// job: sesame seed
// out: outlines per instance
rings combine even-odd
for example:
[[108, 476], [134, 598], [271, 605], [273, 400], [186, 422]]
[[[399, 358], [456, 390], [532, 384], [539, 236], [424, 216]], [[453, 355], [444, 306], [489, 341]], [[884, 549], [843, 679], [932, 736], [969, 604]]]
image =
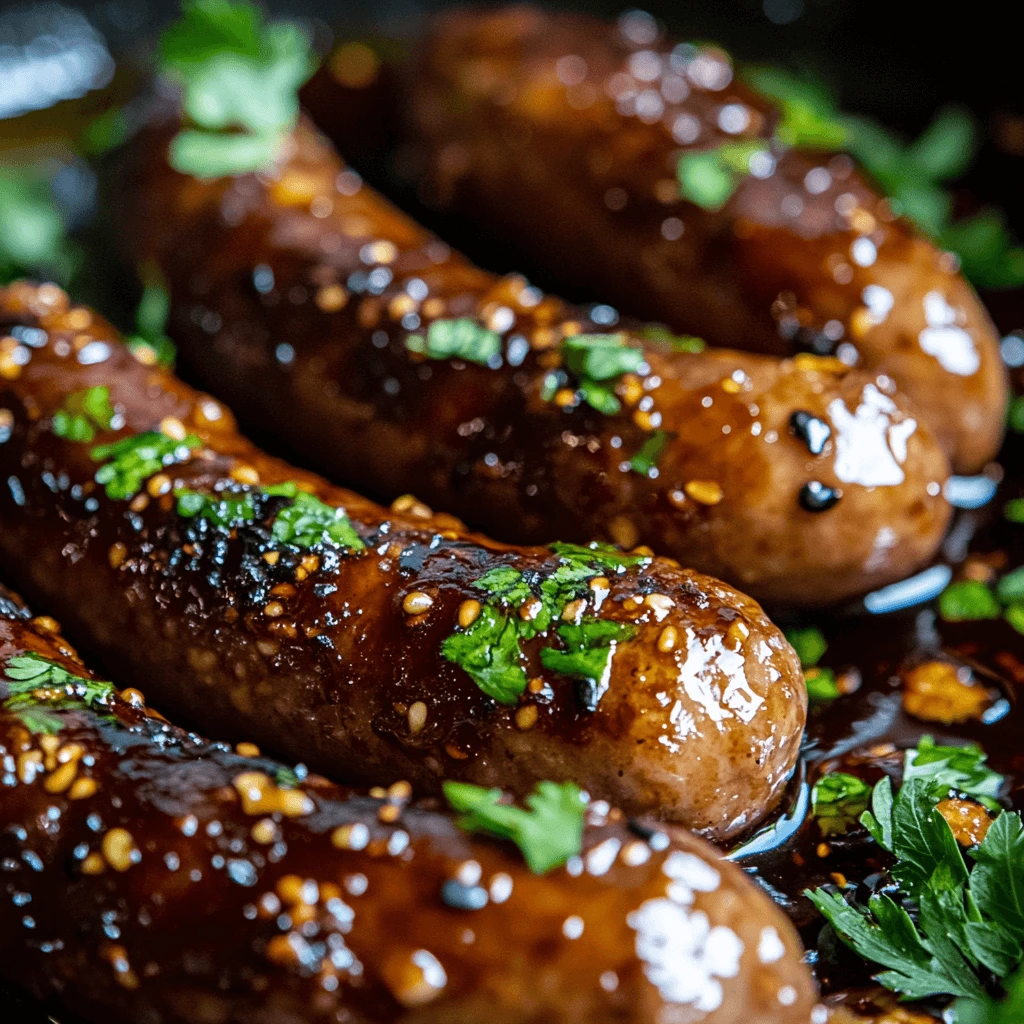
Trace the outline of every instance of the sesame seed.
[[516, 711], [515, 718], [516, 724], [519, 729], [523, 731], [529, 731], [536, 723], [539, 716], [539, 711], [536, 705], [532, 704], [528, 704], [521, 707]]
[[461, 628], [468, 628], [477, 619], [481, 611], [481, 606], [480, 602], [473, 599], [467, 599], [461, 603], [458, 612], [458, 623]]
[[657, 645], [658, 650], [663, 653], [667, 653], [673, 650], [677, 641], [677, 631], [674, 626], [668, 625], [663, 628], [658, 638]]
[[93, 778], [87, 777], [80, 777], [75, 780], [68, 793], [68, 799], [75, 800], [87, 799], [95, 794], [98, 787], [96, 782]]
[[414, 591], [405, 596], [402, 608], [407, 615], [417, 615], [425, 613], [432, 607], [434, 600], [429, 594], [421, 591]]
[[148, 480], [146, 486], [146, 490], [149, 495], [154, 498], [159, 497], [170, 492], [172, 488], [172, 482], [169, 476], [163, 473], [158, 473]]
[[91, 852], [83, 861], [80, 869], [83, 874], [90, 875], [97, 875], [103, 873], [106, 869], [106, 864], [102, 856], [96, 852]]
[[260, 477], [258, 472], [253, 466], [246, 464], [238, 464], [233, 467], [229, 473], [230, 478], [236, 482], [246, 485], [257, 485], [260, 481]]
[[108, 549], [108, 563], [112, 569], [118, 569], [124, 563], [127, 558], [128, 552], [127, 546], [120, 542], [116, 542]]
[[280, 601], [272, 601], [264, 606], [264, 613], [267, 617], [274, 618], [281, 616], [285, 610]]
[[122, 828], [113, 828], [104, 835], [101, 846], [104, 858], [113, 869], [119, 872], [124, 872], [141, 859], [141, 855], [135, 846], [133, 837], [128, 831]]
[[419, 733], [424, 727], [427, 720], [428, 710], [426, 704], [421, 701], [416, 701], [408, 708], [408, 723], [410, 731], [414, 735]]
[[720, 485], [715, 481], [694, 480], [686, 483], [683, 488], [686, 495], [697, 503], [709, 506], [715, 505], [723, 500], [724, 494]]
[[73, 760], [61, 765], [46, 778], [43, 785], [46, 792], [53, 794], [63, 793], [71, 786], [75, 779], [78, 769], [77, 762]]
[[187, 431], [181, 420], [174, 417], [165, 417], [159, 424], [160, 432], [175, 440], [180, 441], [184, 440], [187, 435]]

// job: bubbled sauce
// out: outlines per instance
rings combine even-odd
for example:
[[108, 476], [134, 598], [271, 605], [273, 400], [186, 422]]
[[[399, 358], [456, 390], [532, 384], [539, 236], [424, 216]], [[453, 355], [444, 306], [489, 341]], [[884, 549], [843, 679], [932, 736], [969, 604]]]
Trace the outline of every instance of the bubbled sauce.
[[[412, 803], [407, 783], [365, 794], [265, 759], [254, 745], [213, 743], [166, 723], [134, 690], [110, 697], [101, 708], [61, 711], [56, 733], [31, 734], [14, 712], [0, 710], [0, 757], [3, 767], [0, 816], [0, 976], [67, 1020], [64, 1010], [104, 1024], [315, 1021], [467, 1020], [499, 1012], [501, 1021], [644, 1021], [673, 1010], [711, 1024], [731, 1024], [746, 1017], [785, 1024], [806, 1022], [813, 993], [795, 935], [777, 909], [733, 867], [719, 863], [708, 845], [690, 836], [632, 830], [622, 814], [596, 802], [589, 809], [580, 858], [543, 876], [531, 875], [512, 846], [472, 839], [430, 805]], [[18, 620], [19, 601], [1, 589], [0, 664], [29, 651], [85, 679], [94, 679], [55, 632], [53, 619]], [[677, 942], [687, 976], [657, 952], [660, 939]], [[472, 911], [457, 895], [474, 895]]]
[[[172, 329], [187, 365], [240, 415], [256, 436], [276, 438], [334, 479], [386, 500], [409, 491], [501, 539], [518, 543], [602, 539], [630, 547], [640, 542], [765, 601], [826, 604], [906, 575], [933, 554], [949, 516], [940, 489], [949, 467], [934, 436], [886, 378], [852, 371], [837, 359], [808, 355], [785, 361], [733, 352], [676, 352], [669, 343], [643, 339], [641, 325], [613, 324], [600, 309], [574, 309], [513, 277], [500, 278], [478, 269], [373, 193], [304, 121], [293, 134], [291, 150], [274, 173], [209, 182], [176, 175], [165, 162], [166, 130], [152, 129], [127, 157], [132, 180], [119, 213], [126, 243], [137, 257], [159, 263], [170, 286]], [[561, 364], [565, 337], [614, 331], [644, 351], [644, 365], [615, 384], [619, 412], [599, 414], [586, 403]], [[462, 318], [493, 331], [501, 343], [490, 365], [459, 359], [429, 359], [407, 348], [439, 321]], [[828, 422], [834, 441], [815, 456], [789, 428], [798, 411]], [[647, 472], [632, 461], [648, 441], [661, 439], [662, 451]]]
[[[466, 533], [414, 503], [404, 503], [415, 515], [394, 514], [258, 452], [236, 433], [229, 413], [216, 402], [135, 358], [107, 324], [53, 287], [18, 284], [0, 293], [5, 329], [34, 342], [22, 341], [0, 387], [0, 404], [13, 419], [0, 451], [0, 552], [13, 580], [60, 615], [72, 638], [97, 656], [116, 679], [135, 672], [168, 712], [217, 736], [250, 739], [348, 781], [379, 785], [407, 779], [421, 793], [436, 793], [445, 778], [497, 785], [524, 796], [541, 779], [571, 779], [630, 813], [649, 813], [723, 838], [742, 832], [777, 803], [796, 760], [807, 697], [794, 653], [757, 604], [722, 584], [664, 560], [638, 555], [639, 564], [586, 591], [571, 613], [627, 623], [634, 634], [617, 642], [596, 709], [573, 678], [543, 667], [539, 652], [554, 630], [523, 643], [529, 686], [517, 703], [500, 705], [440, 651], [445, 638], [458, 632], [464, 603], [486, 596], [472, 584], [500, 564], [545, 580], [560, 563], [551, 550], [509, 548]], [[277, 543], [262, 520], [230, 532], [175, 513], [175, 489], [295, 481], [347, 513], [366, 547], [359, 552], [324, 544], [304, 550]], [[111, 500], [95, 482], [90, 445], [61, 440], [51, 430], [51, 416], [73, 392], [105, 384], [128, 432], [159, 428], [181, 438], [194, 431], [203, 444], [193, 457], [151, 477], [130, 501]]]
[[[993, 325], [954, 262], [901, 221], [845, 155], [769, 147], [781, 112], [735, 78], [730, 56], [715, 46], [668, 43], [653, 22], [645, 28], [625, 17], [617, 24], [523, 6], [501, 11], [455, 11], [437, 18], [410, 73], [405, 104], [416, 129], [406, 166], [422, 169], [420, 186], [438, 207], [474, 218], [478, 227], [511, 241], [539, 267], [579, 293], [699, 335], [713, 344], [780, 353], [804, 350], [831, 354], [894, 379], [922, 410], [960, 472], [976, 472], [996, 453], [1002, 432], [1005, 378]], [[708, 212], [680, 198], [675, 169], [680, 156], [744, 141], [767, 146], [720, 211]], [[322, 86], [310, 96], [325, 124], [344, 132], [347, 122], [332, 115]]]

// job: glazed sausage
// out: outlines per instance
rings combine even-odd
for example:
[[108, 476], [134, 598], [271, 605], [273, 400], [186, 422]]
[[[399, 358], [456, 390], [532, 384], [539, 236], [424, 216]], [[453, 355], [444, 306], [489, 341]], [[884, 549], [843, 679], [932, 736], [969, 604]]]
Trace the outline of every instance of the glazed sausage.
[[658, 35], [654, 23], [625, 16], [618, 26], [593, 18], [519, 6], [498, 11], [459, 10], [440, 16], [433, 26], [407, 90], [419, 141], [415, 165], [424, 169], [432, 202], [474, 217], [484, 231], [496, 231], [567, 284], [723, 346], [780, 353], [833, 350], [870, 372], [886, 374], [915, 402], [960, 472], [977, 472], [995, 455], [1003, 432], [1006, 384], [995, 328], [954, 261], [891, 212], [887, 203], [844, 156], [793, 149], [773, 153], [754, 174], [744, 175], [723, 209], [712, 213], [679, 198], [675, 167], [681, 154], [710, 150], [726, 142], [771, 141], [780, 110], [734, 79], [728, 56], [716, 47], [676, 47]]
[[539, 779], [571, 780], [630, 813], [650, 813], [721, 838], [739, 833], [777, 803], [796, 758], [805, 718], [806, 694], [795, 653], [755, 602], [716, 581], [647, 554], [589, 547], [511, 548], [473, 536], [407, 498], [395, 514], [262, 454], [237, 434], [226, 409], [132, 354], [109, 325], [54, 287], [21, 284], [0, 292], [0, 408], [6, 424], [0, 438], [0, 560], [23, 591], [44, 600], [62, 617], [73, 640], [97, 652], [112, 674], [128, 669], [166, 709], [215, 735], [253, 740], [350, 783], [376, 784], [407, 780], [420, 792], [435, 792], [446, 777], [528, 793]]
[[355, 1021], [645, 1022], [665, 1018], [721, 1024], [749, 1021], [807, 1024], [814, 992], [795, 932], [780, 911], [735, 866], [719, 861], [711, 846], [681, 831], [675, 838], [630, 823], [606, 805], [590, 803], [580, 857], [543, 875], [531, 874], [512, 845], [468, 837], [446, 813], [408, 801], [408, 785], [372, 794], [349, 790], [262, 757], [253, 744], [212, 743], [178, 728], [147, 708], [139, 691], [117, 692], [86, 669], [46, 617], [29, 622], [16, 598], [0, 589], [0, 750], [5, 774], [0, 804], [0, 858], [5, 886], [0, 906], [0, 974], [53, 1009], [105, 1024], [295, 1024]]
[[[729, 352], [676, 352], [671, 341], [643, 340], [644, 329], [609, 328], [604, 307], [588, 312], [542, 296], [518, 277], [499, 278], [477, 269], [361, 184], [321, 139], [303, 124], [276, 175], [202, 181], [178, 175], [165, 163], [166, 136], [147, 135], [137, 148], [124, 231], [138, 256], [162, 267], [172, 294], [172, 330], [190, 366], [255, 430], [271, 430], [330, 476], [387, 500], [409, 490], [498, 537], [519, 543], [606, 538], [630, 548], [638, 542], [732, 583], [762, 600], [811, 604], [836, 601], [908, 574], [935, 551], [950, 513], [941, 492], [948, 466], [934, 438], [885, 377], [852, 372], [838, 360], [802, 355], [791, 361]], [[602, 380], [580, 383], [590, 367]], [[472, 358], [443, 358], [455, 350]]]

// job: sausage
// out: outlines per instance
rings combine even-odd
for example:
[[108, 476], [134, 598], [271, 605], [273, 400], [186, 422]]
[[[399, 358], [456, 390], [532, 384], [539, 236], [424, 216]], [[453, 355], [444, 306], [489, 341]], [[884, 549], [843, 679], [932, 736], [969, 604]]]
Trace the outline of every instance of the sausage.
[[435, 793], [446, 778], [527, 794], [540, 779], [571, 780], [630, 814], [652, 814], [723, 840], [742, 832], [778, 803], [796, 760], [806, 714], [806, 693], [796, 654], [755, 602], [719, 582], [645, 553], [594, 547], [513, 548], [467, 533], [407, 497], [392, 512], [263, 454], [237, 434], [228, 410], [152, 365], [150, 350], [130, 351], [107, 323], [51, 285], [17, 284], [0, 292], [0, 331], [11, 341], [0, 357], [0, 561], [18, 587], [59, 614], [73, 641], [91, 649], [114, 676], [129, 671], [168, 712], [221, 738], [249, 739], [351, 784], [408, 782], [421, 793]]
[[869, 372], [886, 374], [914, 400], [960, 473], [978, 472], [996, 453], [1002, 438], [1007, 384], [995, 328], [950, 254], [940, 251], [906, 221], [895, 218], [887, 202], [845, 156], [802, 149], [777, 149], [755, 173], [736, 177], [737, 187], [722, 209], [712, 213], [679, 197], [675, 168], [680, 156], [738, 142], [770, 144], [781, 115], [778, 108], [734, 79], [729, 56], [715, 47], [674, 47], [653, 25], [624, 17], [619, 26], [594, 18], [519, 6], [498, 11], [460, 10], [436, 18], [407, 86], [416, 137], [414, 166], [422, 166], [433, 202], [473, 217], [484, 231], [495, 231], [565, 283], [718, 345], [780, 353], [835, 350]]
[[[511, 542], [610, 540], [629, 548], [640, 542], [767, 601], [814, 605], [838, 601], [908, 574], [936, 551], [950, 514], [941, 492], [949, 467], [935, 439], [885, 376], [853, 372], [838, 360], [803, 354], [788, 360], [723, 351], [679, 352], [679, 341], [644, 340], [646, 327], [607, 324], [608, 307], [582, 310], [542, 296], [518, 277], [499, 278], [477, 269], [373, 193], [306, 124], [292, 137], [292, 151], [273, 175], [201, 181], [176, 174], [165, 162], [167, 137], [154, 129], [135, 148], [122, 210], [123, 232], [139, 257], [162, 268], [172, 295], [172, 329], [188, 365], [256, 431], [272, 431], [328, 475], [387, 501], [407, 491]], [[444, 358], [455, 351], [473, 358]]]
[[730, 1024], [746, 1020], [807, 1024], [814, 993], [795, 931], [764, 893], [699, 838], [642, 828], [601, 803], [590, 803], [579, 857], [542, 875], [532, 874], [513, 845], [468, 837], [446, 812], [409, 800], [408, 785], [370, 794], [343, 788], [260, 755], [255, 745], [211, 742], [167, 723], [134, 688], [119, 693], [87, 670], [47, 617], [28, 621], [17, 599], [0, 589], [0, 753], [5, 765], [0, 810], [0, 858], [5, 886], [0, 908], [0, 976], [59, 1011], [104, 1024], [269, 1024], [356, 1021], [631, 1022], [663, 1018]]

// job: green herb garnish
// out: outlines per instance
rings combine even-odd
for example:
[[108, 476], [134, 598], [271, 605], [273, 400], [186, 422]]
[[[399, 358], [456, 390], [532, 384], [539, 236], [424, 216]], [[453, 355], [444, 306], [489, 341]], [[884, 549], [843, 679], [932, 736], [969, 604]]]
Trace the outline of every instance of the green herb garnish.
[[697, 354], [703, 352], [706, 347], [706, 342], [701, 338], [690, 335], [680, 335], [673, 333], [667, 326], [656, 324], [647, 324], [640, 329], [639, 336], [644, 340], [668, 345], [676, 352], [684, 352]]
[[186, 489], [179, 489], [174, 491], [177, 501], [176, 506], [178, 514], [185, 518], [199, 517], [210, 522], [215, 526], [228, 529], [253, 522], [257, 516], [252, 491], [236, 495], [223, 493], [209, 495]]
[[110, 430], [114, 419], [115, 411], [110, 401], [109, 387], [104, 386], [95, 386], [86, 390], [74, 393], [67, 398], [63, 407], [52, 416], [51, 428], [54, 434], [64, 439], [77, 442], [90, 442], [94, 440], [97, 430]]
[[207, 178], [265, 170], [274, 163], [286, 134], [296, 125], [299, 111], [298, 90], [315, 68], [307, 34], [292, 22], [266, 23], [258, 7], [243, 0], [185, 0], [181, 18], [166, 30], [160, 41], [160, 70], [183, 88], [182, 108], [188, 125], [173, 139], [169, 152], [170, 163], [179, 172]]
[[1024, 498], [1019, 498], [1011, 500], [1004, 505], [1004, 516], [1008, 521], [1020, 524], [1024, 524]]
[[165, 332], [170, 308], [170, 296], [166, 286], [155, 281], [151, 281], [145, 285], [136, 312], [136, 333], [124, 339], [130, 350], [138, 356], [149, 355], [142, 361], [170, 368], [174, 366], [176, 355], [176, 348]]
[[[995, 590], [981, 581], [965, 580], [952, 584], [939, 595], [938, 603], [939, 613], [943, 621], [954, 622], [991, 620], [1002, 617], [1017, 632], [1024, 633], [1024, 566], [1009, 573], [998, 582]], [[1008, 518], [1012, 518], [1009, 504], [1005, 510]]]
[[501, 801], [503, 791], [450, 781], [443, 784], [444, 794], [452, 808], [459, 813], [457, 824], [466, 831], [479, 832], [514, 842], [519, 848], [530, 870], [536, 874], [542, 874], [559, 866], [581, 853], [586, 801], [579, 787], [570, 782], [560, 784], [543, 780], [525, 800], [528, 810]]
[[1020, 1024], [1024, 1019], [1024, 970], [1019, 969], [1005, 985], [1006, 993], [1005, 999], [995, 1000], [987, 997], [982, 1000], [960, 1001], [956, 1006], [954, 1024]]
[[930, 735], [922, 737], [917, 747], [905, 752], [903, 783], [914, 781], [925, 783], [927, 795], [936, 802], [957, 794], [962, 794], [975, 800], [994, 811], [1000, 808], [997, 798], [1004, 784], [1004, 777], [985, 765], [987, 756], [979, 745], [971, 743], [959, 747], [936, 745]]
[[644, 442], [639, 450], [630, 461], [630, 467], [634, 472], [646, 476], [650, 475], [652, 469], [656, 468], [659, 459], [670, 436], [668, 432], [658, 430], [651, 434]]
[[313, 495], [297, 489], [294, 484], [283, 484], [276, 488], [265, 488], [263, 493], [272, 496], [292, 497], [293, 501], [278, 512], [272, 526], [272, 534], [275, 540], [301, 548], [311, 548], [326, 542], [354, 551], [362, 550], [366, 545], [353, 526], [344, 509], [328, 505]]
[[93, 448], [90, 454], [93, 460], [102, 463], [95, 475], [96, 482], [104, 486], [107, 497], [113, 500], [128, 500], [138, 493], [145, 480], [168, 465], [187, 461], [192, 450], [202, 447], [200, 438], [191, 434], [180, 440], [155, 431], [147, 431], [112, 443]]
[[677, 177], [682, 197], [710, 212], [715, 212], [723, 208], [735, 191], [740, 181], [750, 173], [750, 161], [757, 154], [770, 152], [770, 145], [765, 140], [744, 140], [723, 143], [712, 150], [684, 153], [677, 162]]
[[[621, 333], [608, 334], [582, 334], [570, 336], [563, 340], [561, 352], [563, 365], [577, 380], [576, 389], [582, 400], [604, 415], [613, 415], [620, 411], [621, 403], [614, 393], [614, 384], [626, 373], [637, 373], [644, 364], [643, 350], [627, 345], [627, 336]], [[556, 385], [550, 389], [545, 388], [544, 397], [549, 400], [557, 389]]]
[[7, 166], [0, 169], [0, 241], [0, 284], [22, 276], [53, 279], [67, 286], [81, 261], [81, 252], [67, 235], [63, 217], [54, 199], [51, 184], [51, 176], [40, 163], [23, 166]]
[[[556, 543], [551, 546], [561, 562], [547, 577], [529, 576], [507, 565], [494, 567], [472, 584], [490, 597], [470, 626], [447, 637], [442, 646], [443, 656], [460, 666], [488, 696], [502, 704], [514, 704], [525, 691], [528, 680], [523, 665], [522, 642], [547, 631], [558, 620], [565, 605], [587, 591], [589, 581], [605, 573], [615, 574], [650, 561], [646, 556], [625, 554], [610, 545], [594, 544], [590, 546]], [[607, 677], [615, 643], [633, 636], [631, 625], [587, 617], [576, 623], [561, 623], [557, 632], [563, 648], [544, 647], [540, 653], [542, 663], [550, 670], [591, 681], [591, 693], [586, 703], [594, 707], [607, 686]], [[521, 617], [517, 610], [532, 598], [536, 603], [528, 618]]]
[[812, 811], [824, 836], [840, 835], [848, 831], [851, 826], [857, 823], [869, 805], [872, 787], [858, 777], [840, 772], [831, 772], [818, 779], [812, 790]]
[[797, 654], [803, 668], [815, 667], [827, 650], [828, 644], [821, 630], [816, 627], [811, 626], [785, 630], [785, 637]]
[[501, 337], [497, 332], [488, 329], [468, 318], [434, 320], [428, 327], [426, 335], [414, 334], [407, 336], [405, 344], [410, 351], [423, 354], [433, 359], [461, 359], [487, 366], [501, 351]]
[[113, 685], [109, 682], [87, 679], [73, 674], [54, 662], [33, 653], [23, 653], [9, 659], [4, 669], [4, 677], [8, 694], [1, 707], [17, 717], [32, 734], [57, 734], [64, 723], [56, 711], [83, 709], [97, 710], [110, 702], [115, 693]]
[[874, 788], [871, 811], [863, 816], [877, 841], [895, 857], [890, 873], [899, 890], [873, 894], [866, 909], [850, 905], [841, 895], [821, 889], [806, 893], [843, 941], [864, 958], [889, 969], [875, 976], [878, 982], [909, 1000], [945, 995], [970, 1000], [985, 1000], [987, 972], [1004, 981], [1020, 963], [1024, 934], [1024, 834], [1019, 813], [1003, 812], [996, 818], [972, 856], [975, 865], [969, 872], [950, 826], [937, 809], [925, 780], [905, 782], [894, 799], [888, 778]]

